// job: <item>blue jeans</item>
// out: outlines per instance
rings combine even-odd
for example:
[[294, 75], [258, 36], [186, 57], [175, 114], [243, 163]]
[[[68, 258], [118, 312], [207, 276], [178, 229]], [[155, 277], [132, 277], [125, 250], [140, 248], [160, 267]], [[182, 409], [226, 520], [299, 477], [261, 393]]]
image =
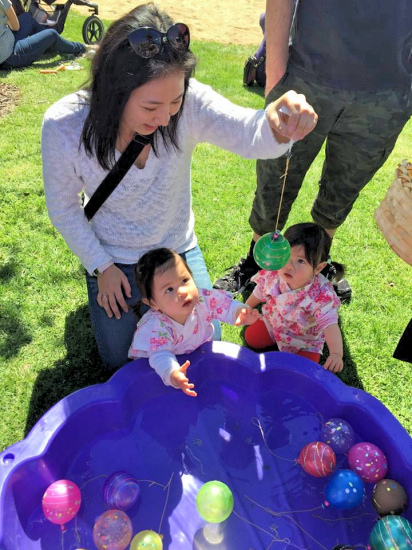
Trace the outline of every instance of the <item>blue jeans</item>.
[[[109, 318], [104, 309], [99, 306], [97, 302], [98, 287], [97, 278], [86, 273], [90, 314], [95, 337], [101, 357], [105, 365], [109, 370], [113, 370], [124, 365], [128, 360], [128, 351], [131, 343], [138, 319], [132, 308], [140, 297], [135, 281], [134, 272], [135, 264], [115, 264], [127, 275], [131, 288], [132, 296], [126, 300], [130, 310], [126, 313], [122, 312], [121, 319], [116, 319], [115, 317]], [[213, 288], [209, 277], [202, 253], [198, 246], [180, 255], [185, 259], [192, 271], [195, 283], [200, 288]], [[215, 331], [214, 340], [221, 340], [221, 328], [219, 322], [213, 321]], [[141, 312], [142, 314], [150, 308], [143, 306]]]
[[85, 45], [79, 42], [72, 42], [62, 38], [56, 30], [39, 24], [29, 13], [25, 13], [19, 16], [20, 29], [14, 33], [15, 39], [14, 49], [12, 55], [0, 65], [2, 69], [25, 67], [30, 65], [39, 59], [39, 57], [47, 51], [52, 50], [58, 53], [78, 55], [86, 51]]

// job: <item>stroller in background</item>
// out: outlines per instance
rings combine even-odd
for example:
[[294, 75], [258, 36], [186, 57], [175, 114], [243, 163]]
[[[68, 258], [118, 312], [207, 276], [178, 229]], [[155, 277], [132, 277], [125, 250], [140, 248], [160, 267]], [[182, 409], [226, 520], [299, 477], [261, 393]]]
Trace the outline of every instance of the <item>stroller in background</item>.
[[259, 23], [263, 33], [263, 39], [256, 52], [246, 60], [243, 75], [243, 84], [247, 86], [252, 86], [256, 80], [258, 86], [265, 87], [266, 81], [266, 73], [265, 69], [266, 65], [266, 49], [265, 26], [265, 13], [262, 13], [260, 17]]
[[98, 5], [87, 0], [69, 0], [64, 4], [54, 4], [55, 0], [24, 0], [25, 9], [41, 24], [54, 28], [60, 35], [63, 31], [68, 13], [72, 4], [80, 6], [87, 6], [92, 14], [85, 21], [82, 28], [82, 34], [84, 43], [89, 44], [96, 44], [100, 42], [103, 37], [104, 30], [104, 26], [101, 20], [98, 16]]

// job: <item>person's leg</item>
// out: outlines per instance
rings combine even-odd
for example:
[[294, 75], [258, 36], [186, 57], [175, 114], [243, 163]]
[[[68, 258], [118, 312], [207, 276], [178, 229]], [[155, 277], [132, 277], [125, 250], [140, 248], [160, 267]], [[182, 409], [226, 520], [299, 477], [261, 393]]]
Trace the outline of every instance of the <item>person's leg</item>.
[[244, 336], [246, 342], [249, 347], [256, 350], [262, 350], [276, 346], [276, 342], [274, 342], [263, 320], [258, 320], [253, 324], [248, 326], [245, 331]]
[[[286, 74], [269, 94], [266, 100], [267, 104], [277, 99], [287, 91], [291, 89], [304, 94], [308, 102], [312, 104], [319, 116], [317, 126], [305, 139], [294, 144], [284, 191], [277, 230], [281, 230], [285, 224], [292, 206], [299, 192], [305, 176], [313, 161], [319, 152], [325, 139], [339, 115], [346, 101], [346, 96], [342, 97], [339, 92], [328, 88], [307, 82], [298, 77]], [[258, 160], [256, 164], [257, 184], [249, 222], [254, 234], [250, 249], [246, 257], [241, 259], [238, 265], [232, 267], [228, 273], [216, 281], [214, 286], [233, 292], [241, 292], [249, 283], [250, 279], [259, 269], [253, 258], [253, 251], [254, 243], [260, 236], [275, 230], [286, 163], [286, 156], [275, 159]]]
[[304, 357], [313, 361], [317, 363], [319, 363], [321, 356], [320, 354], [313, 352], [304, 351], [300, 351], [295, 354]]
[[[110, 370], [114, 370], [122, 366], [129, 361], [128, 356], [128, 352], [138, 320], [132, 308], [140, 297], [135, 281], [134, 272], [134, 265], [116, 264], [127, 276], [132, 290], [132, 297], [126, 299], [129, 306], [128, 314], [123, 312], [120, 319], [116, 319], [115, 317], [109, 318], [103, 308], [101, 308], [97, 302], [98, 286], [97, 278], [93, 277], [86, 273], [89, 307], [93, 329], [100, 355], [106, 368]], [[142, 312], [147, 311], [149, 307], [144, 306]]]
[[78, 55], [86, 51], [85, 45], [78, 42], [72, 42], [63, 38], [53, 29], [47, 29], [21, 40], [16, 41], [13, 54], [4, 62], [4, 66], [15, 68], [28, 66], [38, 60], [41, 55], [50, 50], [60, 53]]
[[40, 25], [32, 16], [31, 14], [26, 12], [19, 16], [18, 18], [20, 26], [19, 30], [13, 32], [16, 42], [39, 32], [45, 29], [45, 27]]
[[314, 221], [323, 227], [335, 229], [345, 221], [361, 191], [387, 159], [395, 144], [398, 136], [412, 113], [412, 95], [410, 91], [404, 92], [385, 91], [370, 93], [357, 93], [351, 103], [347, 105], [328, 136], [326, 148], [326, 156], [317, 197], [313, 205], [312, 214]]
[[[196, 247], [186, 252], [181, 254], [189, 266], [192, 271], [194, 280], [197, 287], [200, 288], [211, 289], [212, 287], [211, 281], [207, 269], [204, 258], [199, 246]], [[213, 340], [221, 340], [221, 326], [219, 321], [215, 320], [213, 321], [214, 329], [214, 333]]]

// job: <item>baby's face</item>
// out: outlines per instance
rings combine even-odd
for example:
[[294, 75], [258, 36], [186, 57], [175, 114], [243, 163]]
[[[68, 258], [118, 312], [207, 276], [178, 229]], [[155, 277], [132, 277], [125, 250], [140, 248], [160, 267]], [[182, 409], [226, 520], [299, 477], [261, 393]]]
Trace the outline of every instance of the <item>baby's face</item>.
[[279, 274], [288, 285], [290, 289], [294, 290], [303, 287], [309, 283], [315, 275], [315, 271], [313, 267], [306, 258], [304, 247], [303, 245], [296, 245], [291, 248], [291, 255], [287, 264], [278, 271]]
[[190, 273], [181, 258], [179, 257], [174, 265], [164, 272], [159, 274], [155, 274], [152, 291], [153, 297], [150, 303], [151, 308], [162, 312], [179, 323], [184, 324], [187, 318], [193, 310], [198, 299], [198, 290]]

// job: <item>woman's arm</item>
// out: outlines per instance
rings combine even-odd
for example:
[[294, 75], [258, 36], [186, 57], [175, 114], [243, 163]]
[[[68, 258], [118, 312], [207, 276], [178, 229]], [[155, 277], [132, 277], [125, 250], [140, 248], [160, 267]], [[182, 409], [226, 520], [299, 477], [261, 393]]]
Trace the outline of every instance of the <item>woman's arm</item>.
[[12, 31], [18, 31], [20, 27], [20, 24], [15, 11], [13, 7], [11, 5], [10, 7], [6, 13], [7, 23], [9, 27]]

